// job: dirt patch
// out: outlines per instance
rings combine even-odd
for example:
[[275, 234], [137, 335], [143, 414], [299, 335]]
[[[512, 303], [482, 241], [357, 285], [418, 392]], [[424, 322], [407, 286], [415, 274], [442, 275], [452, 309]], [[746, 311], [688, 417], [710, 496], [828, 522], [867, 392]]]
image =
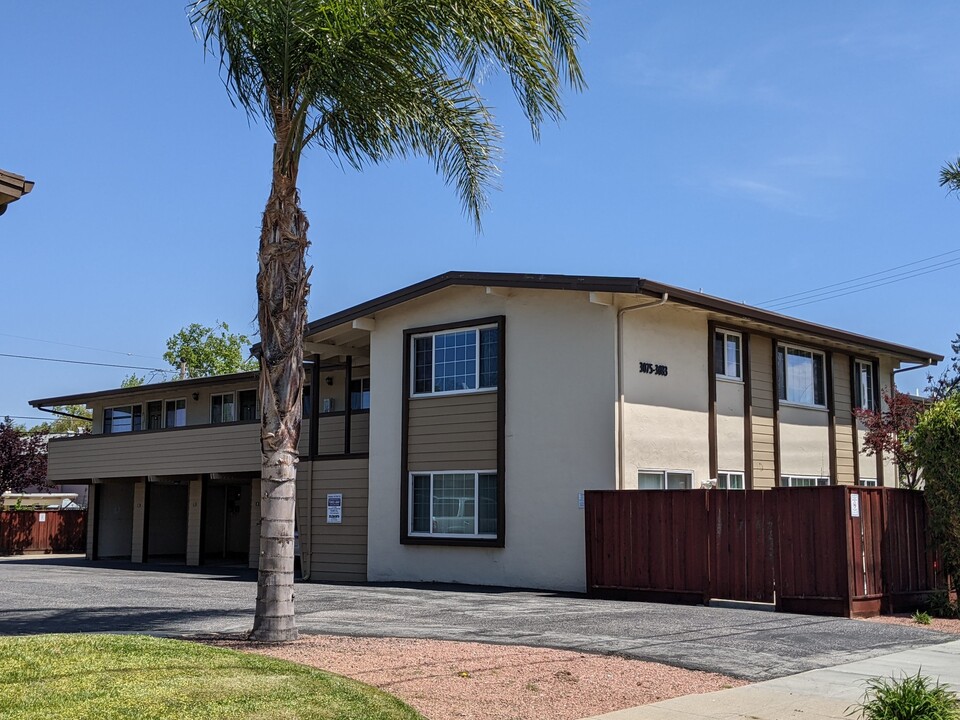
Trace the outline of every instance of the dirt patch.
[[918, 629], [924, 629], [957, 634], [960, 634], [960, 619], [947, 619], [931, 617], [931, 621], [929, 625], [922, 625], [913, 621], [912, 614], [906, 613], [880, 616], [866, 619], [867, 621], [911, 626]]
[[703, 693], [741, 685], [746, 682], [717, 674], [680, 669], [660, 664], [622, 658], [540, 648], [392, 638], [359, 638], [336, 636], [309, 636], [285, 646], [263, 647], [237, 641], [214, 643], [234, 649], [259, 653], [320, 668], [374, 685], [403, 699], [431, 720], [573, 720], [684, 695]]

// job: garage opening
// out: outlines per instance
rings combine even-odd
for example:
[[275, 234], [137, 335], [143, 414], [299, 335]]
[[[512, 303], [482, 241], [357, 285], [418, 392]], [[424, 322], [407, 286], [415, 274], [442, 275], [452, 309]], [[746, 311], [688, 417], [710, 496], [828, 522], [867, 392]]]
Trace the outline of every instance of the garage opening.
[[98, 485], [96, 491], [96, 508], [94, 520], [97, 525], [95, 557], [99, 559], [130, 559], [133, 532], [134, 498], [134, 483], [130, 481], [106, 482]]
[[188, 486], [187, 482], [171, 481], [148, 482], [148, 493], [146, 533], [146, 560], [150, 562], [173, 563], [186, 563], [188, 515]]
[[249, 480], [218, 481], [210, 479], [205, 488], [203, 523], [203, 563], [207, 565], [247, 565], [250, 551], [251, 497], [251, 484]]

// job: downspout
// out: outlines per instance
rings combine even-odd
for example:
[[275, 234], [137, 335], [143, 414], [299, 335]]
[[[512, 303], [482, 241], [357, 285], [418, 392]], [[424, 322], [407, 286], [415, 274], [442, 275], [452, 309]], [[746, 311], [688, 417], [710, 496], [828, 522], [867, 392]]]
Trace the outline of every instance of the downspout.
[[84, 420], [88, 422], [92, 422], [92, 417], [87, 417], [43, 407], [37, 406], [37, 409], [46, 412], [57, 415], [75, 419]]
[[891, 372], [894, 376], [899, 373], [904, 372], [910, 371], [927, 367], [931, 367], [936, 363], [931, 359], [926, 360], [928, 361], [911, 366], [896, 369]]
[[616, 375], [617, 389], [617, 424], [618, 424], [616, 449], [617, 463], [616, 489], [623, 490], [625, 469], [623, 465], [624, 423], [623, 364], [623, 317], [627, 312], [661, 306], [668, 302], [669, 294], [664, 292], [659, 301], [628, 306], [618, 310], [617, 317], [617, 340], [616, 357], [617, 371]]

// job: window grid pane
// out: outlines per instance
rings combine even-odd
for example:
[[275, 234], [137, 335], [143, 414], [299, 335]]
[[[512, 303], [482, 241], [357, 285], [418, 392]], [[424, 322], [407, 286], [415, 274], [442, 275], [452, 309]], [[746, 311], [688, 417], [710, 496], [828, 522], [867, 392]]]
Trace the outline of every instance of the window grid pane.
[[475, 474], [454, 474], [433, 475], [433, 532], [444, 534], [475, 534], [476, 521], [475, 514]]
[[431, 506], [430, 499], [430, 475], [418, 475], [413, 478], [412, 518], [411, 531], [415, 533], [430, 533]]
[[663, 489], [664, 485], [664, 473], [660, 472], [638, 472], [638, 489], [645, 490], [656, 490]]
[[438, 335], [434, 336], [434, 392], [442, 392], [476, 389], [477, 377], [477, 331], [471, 330]]
[[720, 332], [715, 332], [714, 339], [714, 374], [721, 375], [725, 374], [726, 361], [725, 358], [725, 352], [724, 333]]
[[728, 377], [741, 378], [740, 337], [735, 335], [726, 335], [726, 362], [725, 373]]
[[499, 333], [498, 328], [485, 328], [480, 331], [480, 388], [496, 387], [498, 383], [499, 343]]
[[414, 344], [415, 380], [414, 393], [428, 393], [432, 391], [433, 344], [433, 337], [421, 337], [415, 339]]
[[498, 505], [497, 500], [497, 474], [480, 474], [478, 480], [478, 533], [482, 535], [496, 535], [497, 531]]
[[692, 475], [688, 473], [667, 472], [666, 477], [666, 489], [671, 490], [688, 490], [692, 488]]

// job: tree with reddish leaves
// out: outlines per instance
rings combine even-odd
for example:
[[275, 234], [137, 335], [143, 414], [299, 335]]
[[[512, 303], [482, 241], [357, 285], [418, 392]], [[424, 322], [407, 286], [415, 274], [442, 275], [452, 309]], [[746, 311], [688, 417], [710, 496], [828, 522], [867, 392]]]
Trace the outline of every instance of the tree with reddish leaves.
[[960, 332], [951, 343], [951, 347], [953, 354], [949, 365], [938, 378], [931, 374], [927, 375], [928, 384], [927, 391], [934, 400], [941, 400], [960, 391]]
[[885, 390], [882, 394], [885, 410], [879, 411], [857, 409], [853, 412], [866, 428], [864, 440], [864, 449], [869, 456], [884, 453], [893, 458], [898, 470], [900, 484], [910, 489], [917, 489], [920, 479], [920, 463], [912, 443], [914, 433], [918, 420], [924, 409], [924, 405], [908, 395], [897, 391], [889, 393]]
[[47, 488], [47, 457], [44, 437], [40, 434], [25, 432], [16, 426], [8, 416], [0, 424], [0, 492], [20, 493], [32, 487]]

